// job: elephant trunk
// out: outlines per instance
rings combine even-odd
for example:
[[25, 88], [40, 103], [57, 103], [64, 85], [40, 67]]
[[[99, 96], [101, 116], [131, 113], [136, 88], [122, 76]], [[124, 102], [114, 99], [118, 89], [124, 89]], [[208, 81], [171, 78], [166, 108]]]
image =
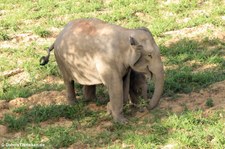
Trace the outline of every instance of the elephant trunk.
[[154, 109], [159, 103], [160, 99], [161, 96], [163, 92], [164, 80], [164, 73], [163, 69], [159, 72], [161, 73], [159, 73], [154, 74], [153, 72], [153, 77], [155, 78], [154, 81], [154, 85], [155, 87], [153, 95], [147, 108], [150, 110]]

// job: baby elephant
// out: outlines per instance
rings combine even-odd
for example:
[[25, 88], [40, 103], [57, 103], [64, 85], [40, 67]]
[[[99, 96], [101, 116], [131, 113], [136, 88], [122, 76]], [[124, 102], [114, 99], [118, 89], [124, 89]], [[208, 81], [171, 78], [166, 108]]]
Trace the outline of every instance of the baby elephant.
[[[130, 68], [130, 72], [128, 74], [127, 78], [126, 78], [123, 79], [123, 83], [126, 84], [128, 82], [127, 86], [125, 84], [124, 86], [124, 92], [127, 92], [127, 95], [124, 96], [124, 104], [126, 104], [128, 103], [128, 99], [130, 96], [130, 100], [134, 105], [138, 105], [140, 102], [140, 97], [147, 101], [147, 80], [144, 74], [142, 73], [137, 72], [131, 69]], [[94, 85], [89, 85], [91, 86], [85, 85], [83, 88], [84, 97], [85, 101], [90, 101], [96, 98], [96, 86]], [[129, 79], [127, 80], [125, 79]]]
[[130, 77], [130, 83], [129, 90], [130, 98], [131, 102], [135, 105], [139, 104], [140, 100], [139, 99], [140, 97], [144, 99], [146, 102], [147, 100], [147, 80], [144, 74], [142, 73], [137, 72], [133, 70], [131, 70]]

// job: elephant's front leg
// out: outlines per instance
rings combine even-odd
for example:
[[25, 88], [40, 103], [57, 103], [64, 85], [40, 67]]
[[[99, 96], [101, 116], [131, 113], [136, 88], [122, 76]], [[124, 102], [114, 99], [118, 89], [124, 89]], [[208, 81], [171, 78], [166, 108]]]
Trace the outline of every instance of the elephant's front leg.
[[84, 85], [83, 88], [84, 100], [87, 101], [92, 101], [96, 99], [96, 85]]
[[130, 82], [130, 74], [131, 70], [129, 70], [127, 74], [123, 77], [123, 103], [124, 105], [128, 104], [129, 100], [128, 101], [129, 96]]
[[116, 77], [114, 79], [110, 80], [110, 84], [107, 85], [109, 91], [110, 101], [107, 106], [107, 111], [111, 113], [113, 117], [115, 122], [124, 123], [128, 122], [127, 121], [127, 120], [123, 115], [123, 82], [122, 78]]

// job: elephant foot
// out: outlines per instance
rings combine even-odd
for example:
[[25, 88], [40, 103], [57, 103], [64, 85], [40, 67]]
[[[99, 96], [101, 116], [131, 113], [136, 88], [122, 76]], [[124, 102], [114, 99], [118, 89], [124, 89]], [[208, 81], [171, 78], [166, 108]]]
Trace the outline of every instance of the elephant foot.
[[107, 113], [108, 115], [112, 114], [111, 105], [109, 101], [107, 104]]
[[86, 98], [86, 96], [83, 101], [88, 103], [89, 102], [95, 102], [97, 98], [95, 97], [97, 96], [92, 96], [94, 97], [90, 97]]
[[76, 98], [67, 98], [67, 100], [70, 105], [74, 105], [78, 102]]
[[110, 102], [108, 102], [107, 107], [107, 112], [108, 114], [113, 116], [114, 122], [122, 124], [124, 124], [128, 123], [128, 121], [122, 114], [118, 114], [116, 111], [116, 113], [112, 111], [112, 108]]
[[142, 113], [145, 111], [144, 107], [141, 107], [137, 110]]
[[142, 106], [140, 106], [136, 104], [132, 104], [132, 108], [136, 111], [143, 113], [145, 110], [146, 109]]
[[127, 124], [128, 122], [128, 121], [124, 116], [120, 115], [118, 116], [113, 116], [115, 122], [122, 124]]
[[156, 105], [152, 106], [151, 104], [147, 106], [147, 108], [149, 111], [152, 110], [158, 106]]
[[134, 114], [138, 112], [143, 113], [145, 111], [145, 107], [140, 106], [135, 104], [131, 104], [129, 107], [131, 115], [132, 114]]

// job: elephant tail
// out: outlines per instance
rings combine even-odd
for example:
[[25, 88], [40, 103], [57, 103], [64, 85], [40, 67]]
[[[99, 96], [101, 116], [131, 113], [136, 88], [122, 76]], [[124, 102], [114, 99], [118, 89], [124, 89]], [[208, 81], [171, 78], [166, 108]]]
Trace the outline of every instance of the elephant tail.
[[48, 51], [48, 55], [46, 56], [42, 56], [40, 59], [40, 65], [44, 66], [45, 65], [49, 62], [50, 53], [54, 48], [54, 43], [49, 47], [47, 53]]

